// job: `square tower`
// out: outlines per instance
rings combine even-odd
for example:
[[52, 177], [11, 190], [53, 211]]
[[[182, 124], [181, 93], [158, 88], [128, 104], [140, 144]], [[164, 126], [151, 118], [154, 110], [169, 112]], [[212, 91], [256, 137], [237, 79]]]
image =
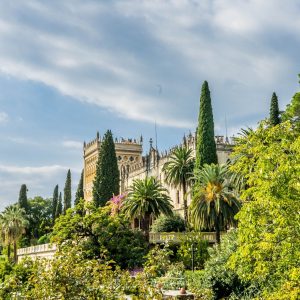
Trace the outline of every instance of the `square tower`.
[[[115, 142], [116, 156], [117, 156], [120, 175], [121, 176], [132, 167], [139, 167], [142, 163], [142, 154], [143, 150], [142, 145], [142, 139], [138, 141], [134, 139], [117, 139], [116, 137]], [[101, 145], [102, 141], [98, 132], [96, 138], [88, 143], [84, 143], [84, 149], [83, 147], [84, 157], [84, 199], [90, 202], [93, 198], [92, 192], [93, 188], [93, 182], [95, 177], [96, 171], [96, 167], [98, 159], [99, 154], [101, 150]], [[120, 192], [124, 191], [123, 182], [120, 177]]]

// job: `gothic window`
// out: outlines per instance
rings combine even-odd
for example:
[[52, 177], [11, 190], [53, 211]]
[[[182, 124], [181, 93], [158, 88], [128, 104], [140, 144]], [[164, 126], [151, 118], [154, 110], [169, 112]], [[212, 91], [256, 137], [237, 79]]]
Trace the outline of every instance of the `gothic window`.
[[177, 191], [177, 204], [180, 204], [180, 194], [178, 190]]

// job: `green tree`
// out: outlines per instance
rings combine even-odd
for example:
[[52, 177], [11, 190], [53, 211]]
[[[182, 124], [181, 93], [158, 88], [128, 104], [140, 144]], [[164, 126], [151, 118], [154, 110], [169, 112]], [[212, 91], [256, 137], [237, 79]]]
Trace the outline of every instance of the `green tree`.
[[65, 215], [67, 209], [70, 208], [71, 208], [71, 173], [70, 168], [67, 173], [67, 176], [64, 189], [64, 204], [63, 211]]
[[21, 208], [25, 208], [24, 209], [26, 213], [28, 209], [27, 190], [28, 192], [27, 187], [25, 184], [24, 184], [22, 184], [20, 189], [18, 203]]
[[187, 147], [177, 147], [172, 153], [168, 161], [164, 164], [163, 169], [164, 174], [165, 172], [166, 178], [166, 182], [172, 185], [177, 188], [181, 188], [183, 193], [183, 200], [185, 228], [188, 228], [188, 218], [187, 195], [187, 189], [189, 184], [189, 180], [193, 175], [194, 163], [194, 159], [192, 155], [192, 149], [188, 149]]
[[115, 149], [115, 145], [113, 139], [112, 133], [109, 129], [105, 134], [102, 141], [99, 155], [97, 163], [96, 172], [95, 178], [93, 184], [93, 199], [96, 206], [104, 206], [108, 200], [114, 196], [119, 194], [119, 171], [118, 167], [116, 154]]
[[172, 215], [174, 216], [169, 216], [161, 215], [156, 219], [154, 221], [151, 227], [151, 231], [154, 232], [181, 232], [185, 231], [185, 223], [183, 219], [180, 215], [176, 214]]
[[216, 233], [216, 242], [220, 244], [220, 230], [228, 225], [232, 226], [236, 224], [234, 217], [239, 210], [241, 205], [236, 195], [232, 190], [233, 185], [230, 179], [232, 178], [231, 173], [227, 165], [217, 165], [213, 164], [209, 165], [205, 164], [203, 168], [198, 172], [195, 173], [195, 183], [192, 200], [190, 207], [190, 215], [192, 223], [196, 229], [214, 229]]
[[[11, 244], [13, 244], [14, 254], [14, 262], [17, 262], [17, 243], [20, 238], [25, 231], [25, 229], [28, 224], [28, 222], [25, 217], [25, 210], [16, 205], [13, 205], [6, 208], [0, 217], [1, 231], [2, 239], [9, 249]], [[8, 249], [8, 259], [10, 256], [10, 252]]]
[[86, 259], [100, 259], [109, 264], [116, 264], [122, 268], [132, 268], [136, 266], [141, 266], [143, 262], [143, 258], [147, 250], [147, 244], [144, 236], [139, 232], [131, 230], [127, 219], [122, 214], [112, 215], [110, 206], [96, 208], [88, 203], [88, 214], [82, 214], [81, 212], [86, 204], [82, 199], [75, 207], [67, 211], [66, 215], [62, 215], [56, 222], [53, 231], [51, 241], [55, 243], [60, 247], [66, 247], [66, 253], [72, 248], [77, 247], [83, 254]]
[[56, 185], [53, 193], [52, 204], [52, 208], [53, 208], [52, 212], [52, 216], [53, 222], [54, 223], [56, 216], [56, 209], [58, 201], [59, 194], [58, 187], [59, 189], [58, 185]]
[[139, 179], [134, 180], [132, 185], [130, 186], [128, 195], [124, 202], [123, 207], [123, 211], [127, 217], [131, 220], [138, 219], [139, 223], [139, 228], [142, 228], [146, 233], [149, 232], [149, 227], [151, 223], [151, 218], [157, 217], [162, 214], [169, 216], [173, 216], [173, 208], [170, 197], [167, 190], [162, 186], [160, 182], [153, 177], [150, 177], [143, 180]]
[[273, 92], [271, 100], [270, 109], [270, 123], [273, 127], [274, 126], [280, 123], [280, 118], [279, 114], [280, 114], [278, 102], [278, 98], [275, 92]]
[[80, 179], [77, 190], [76, 194], [75, 199], [74, 205], [77, 205], [79, 203], [80, 199], [84, 199], [83, 183], [84, 171], [85, 170], [82, 170]]
[[[300, 118], [300, 92], [297, 92], [293, 97], [290, 104], [288, 104], [285, 111], [282, 116], [283, 121], [285, 121], [289, 120], [293, 123], [297, 125], [298, 130], [299, 130]], [[300, 80], [300, 73], [298, 76]]]
[[209, 258], [205, 262], [203, 271], [201, 271], [202, 276], [196, 282], [191, 282], [191, 287], [188, 280], [188, 287], [197, 295], [202, 293], [206, 290], [211, 291], [212, 296], [208, 299], [254, 299], [252, 298], [245, 298], [240, 295], [248, 285], [244, 286], [235, 271], [231, 269], [228, 263], [231, 257], [236, 251], [238, 246], [237, 239], [237, 234], [236, 230], [230, 230], [222, 239], [221, 243], [216, 247], [209, 247], [208, 251], [209, 253]]
[[58, 218], [62, 213], [63, 208], [62, 201], [62, 195], [60, 191], [59, 196], [59, 198], [57, 204], [55, 216], [55, 218]]
[[[237, 159], [231, 169], [244, 174], [248, 188], [241, 194], [242, 198], [252, 200], [244, 204], [237, 216], [239, 222], [238, 237], [238, 247], [231, 259], [231, 268], [235, 269], [241, 280], [257, 287], [261, 294], [261, 299], [297, 299], [300, 294], [300, 266], [299, 262], [300, 236], [300, 201], [300, 188], [299, 184], [300, 172], [300, 135], [291, 122], [287, 120], [274, 127], [269, 127], [263, 121], [258, 128], [249, 138], [249, 143], [242, 143], [235, 149], [233, 154], [238, 157], [240, 153], [244, 154], [241, 160]], [[281, 297], [285, 292], [285, 296]]]
[[41, 237], [50, 233], [52, 229], [53, 223], [53, 199], [45, 199], [39, 196], [32, 199], [29, 199], [28, 202], [29, 207], [28, 209], [27, 218], [29, 222], [27, 227], [26, 234], [27, 238], [29, 238], [29, 241], [27, 241], [27, 245], [35, 243]]
[[197, 171], [202, 168], [204, 164], [209, 164], [218, 162], [216, 150], [215, 138], [214, 133], [214, 125], [212, 107], [209, 87], [207, 81], [203, 82], [200, 101], [200, 109], [198, 121], [197, 133], [197, 137], [196, 142], [197, 140], [196, 153], [196, 162], [195, 167]]

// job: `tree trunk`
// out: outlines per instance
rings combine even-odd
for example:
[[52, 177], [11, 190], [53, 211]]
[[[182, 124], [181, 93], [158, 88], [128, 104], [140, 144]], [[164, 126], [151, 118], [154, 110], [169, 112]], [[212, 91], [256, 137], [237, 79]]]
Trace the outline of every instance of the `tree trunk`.
[[8, 260], [10, 260], [11, 252], [11, 247], [10, 242], [7, 247], [7, 254]]
[[182, 183], [183, 198], [184, 212], [184, 216], [185, 230], [188, 231], [188, 210], [187, 205], [186, 188], [186, 183], [184, 179]]
[[219, 216], [216, 216], [215, 221], [215, 226], [216, 242], [218, 244], [220, 244], [220, 227], [219, 220]]
[[18, 242], [14, 241], [14, 245], [12, 246], [14, 246], [13, 251], [14, 249], [14, 263], [18, 262], [17, 261], [17, 243]]
[[150, 216], [149, 214], [145, 214], [144, 218], [142, 220], [142, 229], [144, 232], [145, 236], [147, 239], [148, 240], [149, 240], [149, 236], [150, 224]]

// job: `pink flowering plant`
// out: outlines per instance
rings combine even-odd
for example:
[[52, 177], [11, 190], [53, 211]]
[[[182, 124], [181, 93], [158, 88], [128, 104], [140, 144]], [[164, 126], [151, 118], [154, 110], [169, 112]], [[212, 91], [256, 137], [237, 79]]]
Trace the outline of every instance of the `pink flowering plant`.
[[113, 216], [119, 213], [121, 209], [123, 203], [127, 195], [127, 193], [122, 193], [124, 194], [115, 195], [110, 199], [110, 203], [112, 208], [111, 211], [111, 215], [113, 215]]

